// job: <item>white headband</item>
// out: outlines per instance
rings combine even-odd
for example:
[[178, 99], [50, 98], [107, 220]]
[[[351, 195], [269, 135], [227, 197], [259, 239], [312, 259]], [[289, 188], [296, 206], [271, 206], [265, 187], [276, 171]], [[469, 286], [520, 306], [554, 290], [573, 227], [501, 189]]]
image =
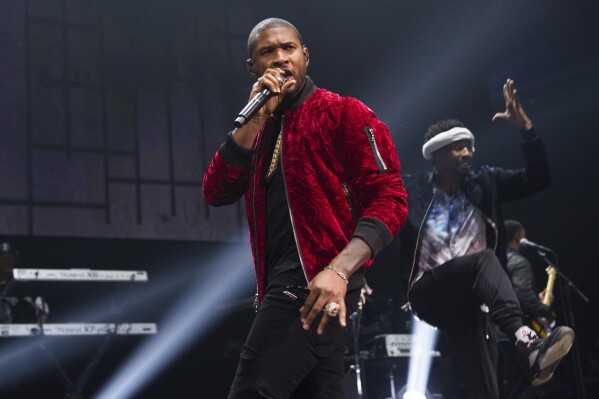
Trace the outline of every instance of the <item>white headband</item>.
[[457, 141], [466, 139], [472, 141], [472, 152], [474, 152], [474, 136], [466, 127], [455, 127], [451, 129], [437, 134], [423, 145], [422, 150], [423, 157], [427, 160], [432, 159], [432, 153], [437, 150], [447, 145]]

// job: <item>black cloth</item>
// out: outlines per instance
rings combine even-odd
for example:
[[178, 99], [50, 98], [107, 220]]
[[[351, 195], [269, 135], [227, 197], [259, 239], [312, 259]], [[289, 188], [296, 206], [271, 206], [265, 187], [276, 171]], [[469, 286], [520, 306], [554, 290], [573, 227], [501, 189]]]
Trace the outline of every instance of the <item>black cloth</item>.
[[[455, 258], [425, 273], [414, 283], [411, 294], [412, 308], [419, 318], [441, 329], [446, 333], [466, 376], [468, 393], [473, 398], [497, 399], [499, 392], [497, 375], [498, 355], [493, 321], [504, 328], [513, 337], [517, 326], [521, 325], [519, 304], [508, 278], [497, 258], [489, 249], [474, 254]], [[489, 307], [489, 313], [483, 312], [480, 305], [484, 302]]]
[[412, 308], [418, 316], [434, 326], [457, 330], [476, 323], [475, 314], [479, 312], [483, 302], [489, 309], [489, 314], [494, 322], [503, 330], [512, 329], [508, 333], [513, 336], [516, 330], [512, 328], [513, 322], [521, 318], [521, 312], [517, 298], [513, 290], [509, 279], [494, 253], [490, 250], [484, 250], [477, 253], [455, 258], [424, 273], [421, 278], [417, 280], [412, 288]]
[[529, 261], [517, 251], [510, 248], [507, 253], [507, 257], [508, 261], [507, 266], [508, 273], [524, 314], [529, 317], [538, 317], [553, 318], [553, 313], [550, 308], [542, 303], [538, 296], [538, 291], [535, 285], [533, 271]]
[[29, 297], [19, 297], [8, 295], [6, 295], [7, 285], [9, 284], [0, 284], [0, 324], [23, 323], [37, 323], [37, 310], [33, 299]]
[[35, 305], [29, 301], [22, 298], [0, 296], [0, 324], [23, 323], [37, 323], [37, 311]]
[[[340, 327], [337, 318], [330, 320], [322, 335], [315, 334], [319, 318], [314, 321], [310, 331], [304, 331], [299, 316], [299, 305], [282, 294], [285, 285], [294, 280], [293, 271], [280, 274], [277, 280], [284, 284], [280, 285], [271, 283], [263, 301], [258, 310], [255, 320], [242, 350], [234, 381], [228, 399], [246, 399], [261, 398], [284, 399], [289, 398], [344, 399], [343, 383], [344, 373], [342, 368], [345, 346], [345, 330]], [[345, 300], [358, 302], [359, 291], [353, 291]]]
[[[306, 280], [303, 274], [296, 245], [290, 217], [286, 194], [286, 189], [281, 168], [281, 159], [279, 156], [278, 165], [271, 179], [267, 184], [266, 193], [266, 221], [267, 225], [266, 234], [266, 282], [267, 291], [271, 281], [275, 281], [279, 275], [290, 270], [294, 270], [300, 285], [306, 285]], [[272, 133], [274, 136], [272, 142], [275, 144], [281, 125], [281, 118], [277, 117]], [[274, 149], [271, 149], [271, 155]]]

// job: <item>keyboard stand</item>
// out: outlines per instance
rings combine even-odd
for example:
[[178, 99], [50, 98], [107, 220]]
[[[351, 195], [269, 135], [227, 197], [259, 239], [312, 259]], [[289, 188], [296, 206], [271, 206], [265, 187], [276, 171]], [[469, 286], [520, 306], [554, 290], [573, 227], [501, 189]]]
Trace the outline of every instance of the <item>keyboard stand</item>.
[[65, 397], [69, 399], [82, 399], [81, 392], [103, 356], [107, 350], [116, 334], [112, 333], [105, 336], [105, 337], [102, 343], [90, 360], [82, 373], [76, 381], [69, 386]]
[[[81, 393], [100, 361], [107, 351], [116, 335], [143, 335], [156, 333], [156, 326], [152, 323], [131, 323], [113, 322], [111, 323], [83, 323], [47, 324], [46, 328], [44, 324], [6, 325], [0, 325], [0, 336], [40, 336], [37, 338], [65, 335], [104, 335], [103, 340], [77, 379], [73, 381], [50, 348], [46, 347], [45, 342], [42, 340], [37, 344], [53, 364], [67, 388], [65, 396], [66, 399], [83, 399]], [[147, 272], [138, 270], [101, 270], [79, 269], [13, 269], [13, 278], [5, 288], [5, 293], [21, 296], [36, 289], [35, 285], [43, 282], [54, 283], [58, 282], [67, 283], [97, 282], [102, 284], [109, 283], [143, 283], [148, 281]], [[124, 305], [120, 304], [112, 310], [113, 319], [122, 319]], [[43, 329], [47, 328], [47, 335]]]

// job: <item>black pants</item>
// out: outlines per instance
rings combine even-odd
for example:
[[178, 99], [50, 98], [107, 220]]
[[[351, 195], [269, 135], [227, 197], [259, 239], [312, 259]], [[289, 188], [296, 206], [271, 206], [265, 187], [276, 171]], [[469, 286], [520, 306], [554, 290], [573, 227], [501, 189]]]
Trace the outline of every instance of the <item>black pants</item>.
[[[412, 307], [418, 317], [444, 331], [456, 352], [465, 374], [467, 390], [473, 399], [495, 399], [499, 397], [497, 373], [497, 363], [498, 355], [493, 322], [513, 338], [514, 326], [522, 326], [522, 316], [519, 304], [509, 279], [494, 253], [488, 249], [475, 254], [459, 257], [445, 263], [424, 274], [410, 289], [410, 298]], [[488, 313], [482, 311], [480, 306], [484, 303], [490, 308]]]
[[[346, 397], [343, 390], [344, 368], [345, 330], [339, 325], [337, 318], [331, 319], [325, 328], [323, 335], [318, 335], [315, 331], [320, 319], [316, 319], [308, 332], [303, 329], [298, 312], [300, 305], [282, 294], [282, 289], [269, 289], [257, 313], [250, 332], [242, 349], [240, 360], [228, 399], [249, 399], [258, 398], [285, 399], [289, 398], [342, 399]], [[346, 295], [346, 303], [357, 303], [359, 291]]]

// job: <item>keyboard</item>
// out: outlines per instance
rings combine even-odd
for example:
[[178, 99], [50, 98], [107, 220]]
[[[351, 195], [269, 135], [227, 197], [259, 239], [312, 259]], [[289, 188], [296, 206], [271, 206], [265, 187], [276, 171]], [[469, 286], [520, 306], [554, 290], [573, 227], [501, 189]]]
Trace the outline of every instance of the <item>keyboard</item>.
[[117, 324], [113, 323], [46, 323], [41, 328], [39, 324], [0, 324], [0, 338], [5, 337], [40, 336], [79, 336], [102, 335], [114, 334], [119, 335], [149, 335], [157, 333], [157, 327], [155, 323], [121, 323]]
[[146, 271], [120, 270], [104, 270], [82, 269], [43, 269], [15, 268], [13, 271], [13, 277], [15, 281], [49, 281], [98, 282], [148, 282], [148, 276]]

